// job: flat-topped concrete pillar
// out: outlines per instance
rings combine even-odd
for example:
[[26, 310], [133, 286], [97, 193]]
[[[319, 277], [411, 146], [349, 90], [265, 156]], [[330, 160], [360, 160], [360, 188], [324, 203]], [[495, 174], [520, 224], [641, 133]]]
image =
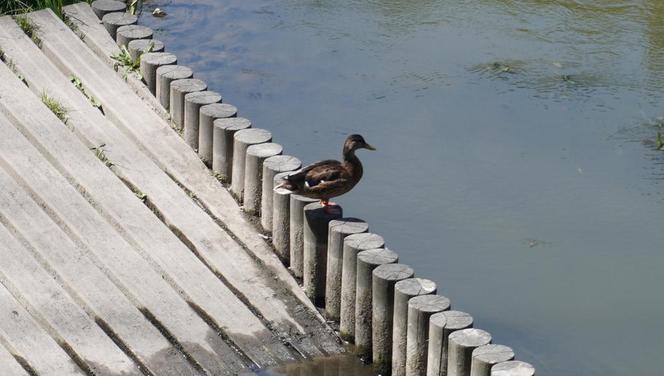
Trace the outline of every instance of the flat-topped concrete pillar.
[[[161, 41], [153, 39], [138, 39], [128, 41], [127, 48], [132, 59], [136, 60], [145, 53], [152, 52], [164, 52], [165, 45]], [[159, 67], [158, 70], [159, 73]]]
[[183, 136], [186, 143], [194, 150], [198, 151], [200, 118], [200, 107], [207, 105], [222, 102], [222, 96], [216, 92], [207, 90], [185, 94], [184, 121], [184, 131]]
[[185, 102], [185, 94], [207, 90], [207, 84], [203, 81], [199, 79], [188, 78], [186, 79], [172, 79], [170, 86], [169, 111], [171, 116], [171, 120], [178, 129], [182, 130], [184, 126]]
[[427, 364], [429, 324], [430, 318], [433, 314], [444, 311], [449, 310], [450, 306], [450, 302], [448, 298], [438, 295], [425, 295], [413, 297], [408, 303], [408, 317], [406, 355], [406, 376], [426, 376]]
[[[272, 207], [272, 219], [271, 223], [272, 233], [272, 243], [275, 249], [277, 255], [286, 267], [291, 265], [290, 256], [290, 196], [292, 192], [284, 188], [276, 188], [286, 176], [293, 172], [283, 172], [275, 175], [273, 179], [273, 184]], [[264, 211], [262, 215], [267, 215]]]
[[124, 1], [110, 0], [96, 0], [91, 3], [91, 7], [96, 16], [101, 20], [104, 16], [109, 13], [120, 12], [124, 13], [126, 10], [126, 4]]
[[472, 354], [475, 349], [481, 346], [486, 345], [491, 343], [492, 339], [491, 335], [486, 331], [479, 329], [463, 329], [451, 333], [448, 338], [447, 376], [470, 376], [471, 365], [472, 361]]
[[303, 256], [303, 284], [306, 295], [318, 306], [323, 306], [325, 301], [325, 274], [327, 255], [327, 243], [329, 222], [333, 220], [341, 218], [343, 214], [342, 208], [337, 205], [331, 205], [327, 207], [323, 207], [318, 203], [313, 202], [304, 207], [304, 215], [303, 238], [304, 249]]
[[213, 122], [213, 145], [212, 168], [213, 173], [223, 182], [230, 182], [232, 175], [234, 136], [236, 132], [246, 129], [251, 128], [251, 122], [245, 118], [238, 117], [232, 118], [218, 119]]
[[309, 198], [296, 194], [290, 194], [290, 206], [289, 210], [290, 214], [289, 232], [290, 252], [290, 268], [296, 278], [303, 278], [304, 252], [304, 207], [308, 204], [319, 201], [314, 199]]
[[[176, 80], [189, 79], [193, 78], [193, 72], [189, 67], [178, 65], [167, 65], [158, 67], [156, 73], [156, 96], [160, 103], [166, 110], [170, 110], [170, 101], [171, 83]], [[133, 44], [142, 41], [130, 41], [130, 52]]]
[[348, 236], [354, 234], [368, 232], [369, 226], [365, 221], [355, 218], [343, 218], [338, 220], [334, 220], [329, 223], [328, 238], [327, 242], [328, 248], [326, 273], [325, 313], [327, 320], [339, 321], [341, 308], [341, 286], [343, 262], [343, 251], [344, 239]]
[[355, 339], [356, 353], [362, 357], [371, 357], [372, 353], [372, 303], [373, 271], [379, 266], [398, 262], [398, 255], [394, 252], [386, 248], [378, 248], [360, 252], [357, 256], [355, 320]]
[[435, 294], [437, 289], [436, 283], [428, 279], [416, 278], [410, 278], [396, 283], [395, 286], [393, 321], [392, 370], [392, 375], [405, 376], [406, 372], [406, 355], [407, 335], [408, 313], [408, 303], [410, 299], [416, 296]]
[[116, 41], [119, 46], [128, 47], [128, 43], [134, 40], [147, 40], [152, 39], [153, 35], [153, 30], [149, 27], [138, 25], [125, 25], [127, 26], [122, 26], [117, 29]]
[[491, 376], [535, 376], [535, 368], [531, 364], [521, 361], [511, 360], [494, 365], [491, 369]]
[[252, 145], [270, 142], [272, 139], [272, 134], [268, 130], [257, 128], [251, 128], [238, 131], [234, 135], [232, 166], [231, 186], [230, 190], [233, 195], [239, 202], [243, 201], [245, 171], [246, 153], [248, 147]]
[[117, 31], [119, 27], [124, 26], [136, 24], [138, 19], [135, 15], [130, 14], [122, 12], [115, 12], [111, 13], [108, 13], [103, 16], [102, 21], [103, 24], [113, 40], [116, 40], [117, 36]]
[[376, 370], [381, 374], [389, 374], [391, 370], [392, 345], [393, 327], [394, 298], [395, 294], [394, 291], [396, 283], [414, 276], [414, 271], [410, 266], [403, 264], [388, 264], [379, 266], [373, 271], [372, 282], [372, 361]]
[[158, 67], [166, 65], [173, 65], [177, 64], [177, 57], [171, 53], [161, 52], [148, 52], [141, 55], [140, 70], [143, 77], [143, 80], [146, 84], [150, 92], [155, 96], [156, 90], [156, 72]]
[[213, 145], [213, 124], [216, 119], [232, 118], [237, 116], [238, 109], [233, 105], [221, 103], [215, 103], [206, 105], [200, 107], [199, 124], [198, 155], [205, 164], [210, 167], [212, 165]]
[[427, 370], [427, 376], [435, 375], [436, 376], [447, 376], [448, 347], [448, 336], [455, 331], [473, 327], [473, 317], [464, 312], [449, 310], [432, 315], [430, 319]]
[[342, 338], [348, 341], [354, 341], [355, 335], [355, 315], [356, 293], [357, 267], [357, 256], [359, 252], [366, 250], [380, 248], [384, 247], [385, 243], [383, 238], [379, 235], [371, 233], [360, 233], [347, 236], [344, 240], [342, 270], [342, 277], [340, 311], [340, 334]]
[[263, 163], [263, 171], [260, 206], [261, 220], [261, 225], [264, 231], [272, 232], [273, 210], [273, 199], [274, 177], [278, 174], [284, 172], [291, 172], [301, 168], [301, 162], [297, 157], [286, 155], [278, 155], [267, 158]]
[[[283, 152], [283, 147], [279, 144], [270, 142], [267, 143], [252, 145], [247, 148], [245, 164], [245, 172], [243, 200], [245, 212], [252, 215], [262, 215], [260, 212], [262, 196], [263, 176], [263, 165], [265, 160], [271, 157], [278, 156]], [[268, 178], [272, 181], [273, 177]]]
[[486, 344], [488, 345], [481, 346], [473, 350], [472, 354], [471, 369], [470, 376], [490, 376], [493, 365], [503, 362], [513, 360], [515, 356], [514, 352], [510, 347], [497, 344]]

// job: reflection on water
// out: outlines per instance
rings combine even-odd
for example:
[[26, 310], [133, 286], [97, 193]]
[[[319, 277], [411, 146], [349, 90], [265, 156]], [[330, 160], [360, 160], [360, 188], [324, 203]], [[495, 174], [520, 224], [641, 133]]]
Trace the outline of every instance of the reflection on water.
[[[287, 151], [308, 162], [340, 155], [340, 145], [347, 133], [361, 133], [380, 151], [359, 155], [365, 166], [363, 181], [349, 194], [339, 199], [347, 215], [366, 219], [419, 275], [435, 280], [457, 309], [473, 313], [477, 326], [492, 332], [496, 342], [512, 346], [520, 358], [536, 365], [539, 376], [586, 376], [661, 375], [658, 359], [664, 349], [664, 303], [660, 289], [664, 267], [664, 175], [664, 152], [655, 149], [664, 105], [664, 0], [301, 0], [152, 0], [148, 6], [164, 8], [169, 15], [161, 20], [145, 14], [141, 22], [158, 29], [157, 37], [214, 90], [218, 90], [258, 127], [269, 128]], [[321, 374], [311, 370], [300, 372], [300, 376]]]

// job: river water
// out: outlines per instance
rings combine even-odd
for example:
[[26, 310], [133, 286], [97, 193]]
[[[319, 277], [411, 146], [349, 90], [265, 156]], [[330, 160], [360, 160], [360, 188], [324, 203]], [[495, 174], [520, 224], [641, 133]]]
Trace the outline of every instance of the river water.
[[[157, 37], [187, 65], [258, 127], [270, 129], [286, 151], [308, 162], [340, 156], [341, 143], [348, 133], [362, 133], [379, 151], [359, 153], [366, 169], [363, 181], [350, 193], [339, 199], [347, 216], [363, 217], [419, 276], [434, 279], [455, 308], [473, 314], [476, 326], [493, 333], [494, 342], [513, 346], [518, 358], [535, 364], [539, 376], [656, 376], [661, 375], [661, 356], [664, 352], [664, 251], [664, 151], [656, 150], [657, 133], [664, 131], [664, 0], [335, 0], [190, 0], [149, 2], [141, 22], [157, 29]], [[169, 14], [160, 20], [146, 13], [157, 5]]]

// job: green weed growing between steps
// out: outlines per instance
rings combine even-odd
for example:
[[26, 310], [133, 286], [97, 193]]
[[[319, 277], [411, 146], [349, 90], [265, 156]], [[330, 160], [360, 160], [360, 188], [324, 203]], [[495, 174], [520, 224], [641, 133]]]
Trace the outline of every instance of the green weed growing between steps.
[[72, 74], [69, 78], [72, 83], [88, 100], [92, 106], [96, 108], [103, 114], [104, 114], [103, 108], [102, 108], [101, 104], [97, 101], [95, 97], [87, 92], [82, 82], [77, 76], [73, 75]]
[[104, 149], [106, 145], [104, 144], [100, 144], [99, 146], [91, 148], [97, 158], [104, 163], [106, 167], [110, 168], [115, 165], [114, 164], [113, 162], [109, 160], [105, 153]]
[[41, 100], [46, 107], [57, 117], [65, 124], [67, 124], [68, 118], [68, 112], [66, 108], [56, 99], [46, 94], [46, 92], [42, 92], [41, 96]]
[[[0, 3], [0, 15], [18, 15], [34, 11], [48, 8], [52, 10], [56, 15], [62, 19], [64, 19], [63, 6], [81, 2], [81, 0], [3, 0]], [[93, 0], [82, 0], [88, 3], [92, 3]]]
[[[140, 70], [141, 58], [142, 54], [139, 54], [136, 59], [132, 58], [132, 57], [126, 46], [121, 46], [120, 51], [118, 54], [111, 56], [112, 59], [116, 61], [115, 66], [116, 71], [120, 67], [124, 67], [124, 74], [135, 73], [141, 78]], [[142, 51], [142, 53], [147, 53], [152, 52], [154, 48], [154, 44], [150, 43], [147, 48]]]
[[2, 62], [16, 75], [19, 80], [23, 82], [27, 87], [29, 85], [28, 84], [24, 76], [23, 76], [19, 73], [15, 63], [12, 59], [8, 58], [2, 49], [0, 49], [0, 62]]
[[41, 49], [42, 44], [42, 40], [38, 35], [39, 31], [39, 27], [32, 22], [27, 16], [23, 15], [19, 15], [14, 18], [18, 25], [31, 40]]

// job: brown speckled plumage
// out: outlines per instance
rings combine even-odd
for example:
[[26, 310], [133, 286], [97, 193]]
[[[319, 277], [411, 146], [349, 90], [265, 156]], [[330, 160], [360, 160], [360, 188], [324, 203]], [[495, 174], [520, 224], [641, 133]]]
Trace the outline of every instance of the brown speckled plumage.
[[326, 160], [315, 163], [304, 168], [296, 173], [286, 177], [281, 187], [288, 189], [298, 194], [311, 198], [318, 199], [325, 203], [331, 198], [339, 196], [348, 192], [359, 182], [363, 174], [363, 168], [359, 158], [355, 155], [355, 151], [362, 148], [370, 150], [375, 150], [371, 145], [367, 144], [362, 136], [358, 135], [351, 135], [346, 139], [343, 149], [343, 161], [331, 160]]

